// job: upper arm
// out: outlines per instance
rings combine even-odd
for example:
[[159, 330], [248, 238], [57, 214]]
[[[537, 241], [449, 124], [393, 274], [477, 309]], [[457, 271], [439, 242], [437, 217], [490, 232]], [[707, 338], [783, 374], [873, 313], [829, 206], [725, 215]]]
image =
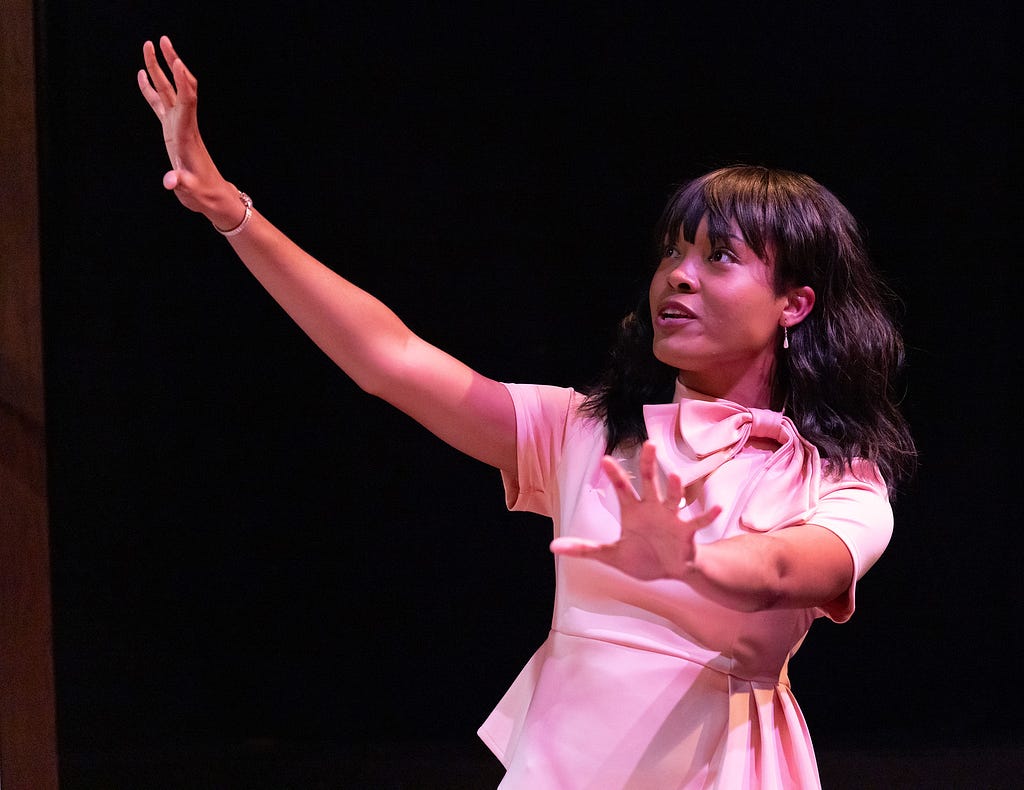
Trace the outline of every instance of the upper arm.
[[260, 215], [255, 215], [246, 233], [230, 238], [233, 247], [257, 279], [308, 335], [360, 388], [393, 404], [455, 448], [505, 471], [516, 469], [516, 428], [514, 404], [503, 384], [482, 375], [415, 335], [387, 305], [310, 256]]
[[843, 479], [824, 481], [820, 498], [807, 522], [777, 528], [767, 532], [746, 531], [742, 534], [697, 545], [693, 567], [695, 583], [710, 596], [724, 605], [742, 611], [754, 611], [777, 608], [818, 608], [836, 622], [844, 622], [853, 613], [855, 584], [882, 554], [892, 534], [893, 517], [885, 486], [873, 465], [864, 463]]
[[854, 582], [855, 566], [853, 558], [845, 542], [834, 532], [824, 527], [810, 524], [782, 529], [764, 536], [772, 545], [771, 555], [775, 572], [775, 589], [772, 596], [775, 608], [800, 608], [824, 606], [844, 593]]
[[394, 360], [394, 369], [372, 393], [384, 399], [407, 414], [451, 446], [487, 464], [509, 472], [516, 471], [516, 417], [512, 398], [504, 384], [480, 374], [445, 352], [415, 336], [411, 336], [400, 355]]
[[842, 478], [826, 478], [822, 481], [821, 496], [808, 523], [776, 530], [763, 535], [772, 541], [776, 588], [775, 607], [799, 606], [818, 607], [830, 618], [838, 622], [845, 622], [854, 612], [856, 583], [882, 555], [893, 534], [893, 514], [886, 487], [875, 464], [859, 459]]

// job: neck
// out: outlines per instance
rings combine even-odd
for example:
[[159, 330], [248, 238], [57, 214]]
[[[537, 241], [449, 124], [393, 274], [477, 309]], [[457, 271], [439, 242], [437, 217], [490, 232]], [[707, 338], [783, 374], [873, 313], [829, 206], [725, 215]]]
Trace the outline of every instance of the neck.
[[684, 387], [715, 398], [728, 400], [748, 408], [768, 409], [771, 405], [771, 376], [757, 370], [756, 374], [748, 370], [745, 375], [731, 378], [720, 371], [689, 371], [679, 370], [678, 380]]

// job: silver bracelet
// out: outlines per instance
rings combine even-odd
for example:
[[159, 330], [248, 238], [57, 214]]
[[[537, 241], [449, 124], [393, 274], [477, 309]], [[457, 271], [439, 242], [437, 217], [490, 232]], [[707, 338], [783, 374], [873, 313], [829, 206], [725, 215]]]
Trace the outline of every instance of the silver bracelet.
[[245, 193], [239, 190], [239, 197], [245, 208], [245, 213], [243, 218], [237, 226], [228, 230], [223, 230], [213, 226], [219, 233], [226, 237], [234, 236], [240, 233], [246, 228], [252, 217], [252, 209], [253, 203], [250, 197]]

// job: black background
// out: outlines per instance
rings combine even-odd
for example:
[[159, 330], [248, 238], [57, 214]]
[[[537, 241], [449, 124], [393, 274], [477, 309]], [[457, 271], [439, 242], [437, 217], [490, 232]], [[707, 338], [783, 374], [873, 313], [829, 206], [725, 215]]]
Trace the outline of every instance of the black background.
[[325, 3], [78, 3], [50, 0], [40, 7], [45, 342], [59, 731], [65, 751], [175, 737], [363, 741], [439, 738], [467, 741], [547, 633], [552, 589], [548, 523], [535, 516], [505, 513], [498, 473], [462, 457], [404, 417], [360, 392], [289, 322], [202, 218], [188, 214], [159, 183], [167, 166], [157, 122], [134, 86], [143, 41], [167, 33], [199, 80], [201, 128], [223, 173], [254, 197], [257, 207], [308, 250], [391, 305], [413, 329], [492, 378], [585, 387], [596, 373], [615, 324], [646, 286], [650, 231], [673, 184], [719, 165], [745, 160], [808, 172], [834, 191], [866, 226], [874, 255], [904, 301], [909, 360], [904, 404], [922, 451], [920, 475], [897, 502], [894, 542], [859, 588], [858, 613], [847, 626], [819, 622], [790, 668], [796, 692], [819, 746], [877, 743], [910, 747], [1021, 742], [1020, 485], [1016, 471], [1020, 418], [1010, 395], [1020, 368], [1019, 148], [1016, 19], [1009, 4], [630, 4], [621, 8], [540, 5], [354, 6]]

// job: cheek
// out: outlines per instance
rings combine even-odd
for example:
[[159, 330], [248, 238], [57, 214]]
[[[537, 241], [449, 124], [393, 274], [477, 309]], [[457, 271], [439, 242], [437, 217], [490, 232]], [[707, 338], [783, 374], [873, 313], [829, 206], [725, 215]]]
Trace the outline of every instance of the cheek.
[[656, 272], [651, 281], [649, 286], [648, 301], [648, 308], [651, 315], [653, 317], [657, 304], [661, 297], [663, 289], [659, 286], [661, 281]]
[[719, 295], [713, 301], [705, 299], [706, 319], [720, 331], [733, 337], [743, 337], [755, 342], [762, 342], [769, 338], [773, 338], [781, 313], [781, 308], [776, 298], [762, 289], [740, 289]]

